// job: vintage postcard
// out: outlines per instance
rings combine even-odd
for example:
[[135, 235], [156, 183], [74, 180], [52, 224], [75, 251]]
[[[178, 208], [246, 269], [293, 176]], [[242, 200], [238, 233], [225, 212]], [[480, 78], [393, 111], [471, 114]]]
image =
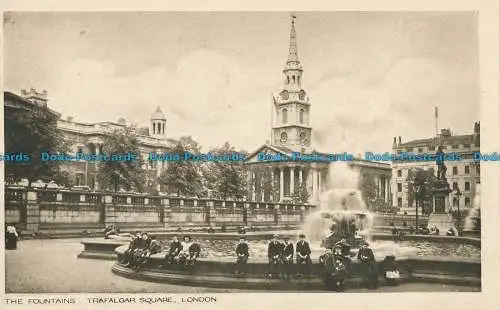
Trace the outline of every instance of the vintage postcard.
[[500, 154], [498, 91], [498, 1], [435, 1], [419, 4], [397, 1], [300, 4], [292, 2], [229, 4], [125, 3], [80, 3], [52, 2], [20, 4], [12, 1], [2, 7], [3, 147], [0, 153], [3, 238], [2, 304], [10, 309], [46, 307], [182, 307], [255, 309], [260, 306], [295, 308], [316, 307], [385, 308], [415, 307], [499, 309], [493, 298], [498, 287], [499, 227], [498, 195]]

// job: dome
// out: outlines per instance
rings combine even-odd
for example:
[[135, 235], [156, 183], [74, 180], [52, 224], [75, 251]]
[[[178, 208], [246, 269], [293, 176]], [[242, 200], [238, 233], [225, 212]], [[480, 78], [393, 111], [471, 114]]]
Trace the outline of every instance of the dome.
[[166, 118], [164, 114], [160, 108], [159, 105], [156, 110], [152, 116], [151, 115], [151, 120], [166, 120]]

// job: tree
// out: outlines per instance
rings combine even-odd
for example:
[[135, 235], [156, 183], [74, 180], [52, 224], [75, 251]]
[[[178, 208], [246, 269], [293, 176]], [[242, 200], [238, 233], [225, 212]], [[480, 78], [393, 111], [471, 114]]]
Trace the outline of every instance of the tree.
[[407, 187], [412, 189], [412, 194], [416, 203], [416, 226], [418, 226], [418, 208], [420, 205], [423, 214], [428, 214], [430, 210], [428, 206], [432, 204], [432, 189], [436, 181], [436, 177], [433, 169], [425, 170], [418, 168], [409, 171], [407, 179], [407, 183], [412, 185], [411, 187]]
[[61, 162], [53, 160], [43, 161], [41, 155], [44, 151], [52, 154], [59, 153], [65, 153], [69, 149], [68, 144], [63, 138], [63, 136], [57, 126], [58, 115], [45, 106], [36, 106], [29, 110], [10, 110], [5, 113], [5, 152], [11, 154], [25, 153], [29, 156], [30, 160], [26, 162], [6, 162], [5, 169], [5, 175], [8, 182], [17, 182], [25, 178], [28, 180], [28, 186], [31, 187], [31, 183], [37, 180], [41, 180], [47, 182], [55, 179], [61, 172]]
[[359, 182], [359, 188], [361, 192], [362, 197], [364, 201], [369, 203], [370, 207], [372, 203], [377, 197], [377, 187], [373, 174], [368, 172], [362, 172], [361, 177], [358, 182]]
[[177, 142], [168, 152], [172, 154], [178, 154], [181, 160], [169, 162], [166, 170], [160, 175], [160, 183], [165, 185], [170, 193], [176, 193], [180, 196], [181, 195], [190, 197], [193, 196], [200, 196], [204, 193], [202, 178], [202, 172], [199, 163], [192, 160], [183, 160], [184, 153], [188, 152], [193, 153], [199, 153], [200, 148], [197, 142], [190, 137], [182, 137]]
[[[228, 160], [223, 161], [213, 161], [208, 163], [208, 169], [205, 169], [205, 177], [207, 181], [208, 188], [213, 191], [216, 197], [225, 200], [229, 198], [238, 200], [243, 198], [246, 193], [246, 170], [242, 161]], [[234, 147], [229, 144], [229, 142], [225, 142], [223, 146], [211, 149], [210, 153], [216, 155], [220, 155], [234, 153], [236, 152]], [[238, 153], [246, 154], [245, 150]]]
[[[104, 138], [103, 151], [111, 160], [103, 161], [99, 163], [99, 173], [100, 183], [109, 188], [110, 186], [116, 193], [121, 187], [129, 191], [134, 189], [142, 193], [145, 186], [146, 174], [143, 168], [144, 162], [139, 147], [139, 142], [134, 131], [130, 128], [116, 130], [108, 136]], [[120, 159], [116, 157], [112, 160], [114, 156], [126, 155], [127, 154], [135, 155], [135, 159], [129, 160], [126, 158]]]
[[307, 190], [307, 188], [305, 182], [296, 182], [294, 186], [294, 191], [292, 195], [292, 199], [293, 203], [300, 204], [306, 203], [309, 199], [310, 195]]

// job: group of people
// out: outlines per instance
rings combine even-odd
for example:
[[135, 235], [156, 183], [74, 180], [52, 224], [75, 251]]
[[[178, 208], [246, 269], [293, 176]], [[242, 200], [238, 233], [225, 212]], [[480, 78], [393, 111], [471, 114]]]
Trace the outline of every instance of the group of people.
[[284, 237], [281, 242], [278, 235], [274, 235], [268, 246], [268, 258], [269, 266], [268, 277], [272, 278], [274, 276], [281, 276], [289, 279], [293, 272], [294, 257], [297, 265], [301, 265], [305, 266], [302, 270], [298, 270], [297, 276], [301, 276], [304, 274], [310, 274], [312, 262], [310, 257], [311, 251], [309, 243], [305, 239], [305, 235], [300, 233], [299, 239], [295, 245], [290, 241], [289, 237]]
[[155, 236], [149, 236], [147, 232], [139, 233], [141, 232], [136, 232], [129, 244], [128, 249], [124, 253], [123, 263], [128, 267], [139, 269], [140, 266], [148, 263], [151, 255], [162, 252], [162, 248], [161, 243], [157, 240]]
[[176, 264], [186, 266], [194, 266], [201, 252], [201, 247], [199, 243], [194, 242], [190, 236], [184, 236], [182, 243], [179, 241], [177, 236], [173, 236], [167, 252], [164, 258], [164, 265], [169, 264]]

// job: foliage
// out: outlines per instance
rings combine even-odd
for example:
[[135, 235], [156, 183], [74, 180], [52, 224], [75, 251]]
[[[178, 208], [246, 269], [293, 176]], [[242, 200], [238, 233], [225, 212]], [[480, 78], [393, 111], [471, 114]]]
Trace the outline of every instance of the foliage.
[[432, 205], [432, 189], [434, 185], [437, 180], [432, 169], [425, 170], [418, 168], [417, 169], [409, 170], [408, 175], [406, 180], [408, 193], [408, 198], [412, 197], [412, 201], [416, 201], [423, 209], [422, 212], [425, 214], [430, 214], [431, 210], [430, 209]]
[[202, 172], [199, 163], [192, 160], [182, 160], [185, 152], [195, 153], [199, 153], [200, 149], [198, 143], [188, 136], [179, 139], [175, 145], [168, 150], [169, 153], [174, 154], [178, 154], [181, 160], [169, 162], [166, 170], [163, 171], [160, 177], [160, 183], [165, 185], [170, 193], [175, 193], [180, 196], [194, 197], [195, 196], [201, 196], [204, 191], [203, 187]]
[[[203, 170], [208, 173], [204, 174], [208, 188], [211, 189], [215, 197], [223, 200], [230, 199], [240, 200], [244, 198], [246, 193], [246, 170], [242, 161], [226, 160], [224, 161], [212, 161], [208, 163], [208, 169]], [[229, 144], [229, 142], [225, 142], [223, 146], [214, 148], [209, 152], [215, 155], [220, 155], [234, 153], [236, 152], [234, 147]], [[245, 153], [243, 150], [238, 153]]]
[[30, 187], [32, 182], [39, 180], [46, 182], [52, 181], [61, 174], [60, 161], [42, 161], [41, 156], [41, 152], [58, 153], [65, 153], [68, 149], [68, 143], [62, 138], [62, 134], [57, 127], [57, 121], [59, 116], [53, 113], [45, 106], [38, 106], [29, 111], [23, 110], [15, 110], [5, 114], [5, 153], [23, 153], [30, 156], [30, 161], [26, 162], [6, 162], [5, 169], [5, 175], [8, 182], [17, 182], [25, 178], [27, 179]]
[[363, 201], [368, 202], [370, 206], [377, 196], [377, 186], [375, 182], [373, 174], [368, 172], [363, 172], [358, 182], [359, 183], [359, 187], [358, 188], [360, 189], [363, 200]]
[[299, 204], [303, 204], [307, 202], [310, 196], [310, 195], [307, 190], [307, 188], [305, 182], [298, 182], [294, 184], [294, 191], [292, 195], [292, 199], [293, 203]]
[[123, 130], [116, 130], [110, 135], [104, 138], [103, 151], [109, 157], [118, 155], [135, 154], [135, 160], [107, 160], [99, 163], [99, 172], [100, 183], [106, 188], [110, 187], [116, 192], [122, 188], [128, 191], [135, 189], [136, 191], [143, 192], [146, 178], [145, 172], [143, 168], [144, 162], [139, 147], [139, 142], [134, 132], [130, 127]]

